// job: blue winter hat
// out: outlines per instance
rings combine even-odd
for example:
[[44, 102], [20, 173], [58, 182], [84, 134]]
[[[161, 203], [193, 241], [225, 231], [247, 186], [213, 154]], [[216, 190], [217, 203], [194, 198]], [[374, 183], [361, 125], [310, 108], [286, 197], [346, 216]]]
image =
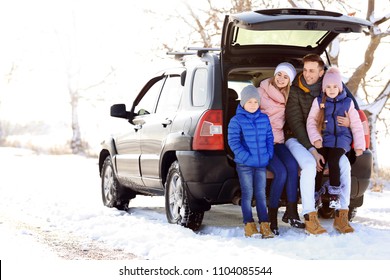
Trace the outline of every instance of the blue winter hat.
[[260, 95], [256, 87], [252, 85], [249, 85], [242, 89], [240, 96], [241, 95], [240, 105], [243, 107], [251, 98], [255, 98], [258, 102], [259, 106], [260, 104]]

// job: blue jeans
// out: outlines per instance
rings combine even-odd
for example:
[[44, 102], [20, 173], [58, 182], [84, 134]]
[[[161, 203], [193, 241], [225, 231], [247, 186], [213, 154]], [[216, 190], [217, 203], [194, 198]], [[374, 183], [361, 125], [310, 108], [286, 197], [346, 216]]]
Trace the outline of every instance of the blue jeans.
[[279, 208], [279, 201], [284, 188], [285, 186], [286, 190], [287, 201], [294, 203], [298, 201], [298, 184], [299, 180], [298, 175], [298, 164], [294, 157], [286, 146], [285, 144], [274, 144], [274, 153], [273, 158], [269, 161], [268, 169], [274, 174], [274, 178], [271, 184], [270, 189], [269, 208]]
[[241, 164], [237, 164], [236, 167], [240, 183], [241, 189], [241, 208], [243, 216], [243, 220], [244, 224], [250, 222], [254, 222], [252, 212], [252, 208], [251, 204], [253, 196], [254, 195], [256, 202], [256, 209], [259, 222], [268, 222], [268, 216], [266, 202], [266, 168], [258, 168], [246, 166]]

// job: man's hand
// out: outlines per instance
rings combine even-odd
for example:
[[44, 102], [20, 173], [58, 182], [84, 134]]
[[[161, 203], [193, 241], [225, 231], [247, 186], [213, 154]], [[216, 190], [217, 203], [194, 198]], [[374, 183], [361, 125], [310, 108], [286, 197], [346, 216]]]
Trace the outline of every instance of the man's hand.
[[320, 155], [316, 149], [312, 149], [311, 152], [314, 157], [316, 161], [316, 170], [319, 172], [323, 171], [323, 166], [322, 168], [321, 161], [324, 165], [325, 164], [325, 160], [323, 156], [321, 154]]
[[348, 112], [346, 110], [345, 115], [345, 117], [341, 116], [337, 116], [337, 124], [340, 126], [349, 127], [350, 125], [350, 121]]

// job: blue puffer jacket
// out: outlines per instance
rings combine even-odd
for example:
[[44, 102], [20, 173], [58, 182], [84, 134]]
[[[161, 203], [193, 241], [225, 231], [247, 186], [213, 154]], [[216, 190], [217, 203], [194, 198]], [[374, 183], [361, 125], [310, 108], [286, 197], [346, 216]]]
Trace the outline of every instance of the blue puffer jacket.
[[[326, 97], [325, 114], [324, 120], [326, 123], [325, 129], [322, 131], [323, 139], [323, 147], [332, 147], [343, 148], [347, 153], [351, 148], [352, 138], [352, 134], [351, 129], [337, 124], [337, 116], [345, 116], [345, 112], [348, 112], [351, 105], [351, 98], [347, 97], [345, 90], [335, 98]], [[322, 93], [317, 99], [319, 104], [321, 103]]]
[[261, 113], [260, 109], [253, 113], [249, 113], [240, 105], [238, 105], [235, 116], [230, 121], [228, 127], [228, 143], [235, 156], [235, 163], [242, 164], [253, 167], [266, 167], [273, 154], [273, 142], [274, 142], [272, 130], [268, 116], [265, 114]]

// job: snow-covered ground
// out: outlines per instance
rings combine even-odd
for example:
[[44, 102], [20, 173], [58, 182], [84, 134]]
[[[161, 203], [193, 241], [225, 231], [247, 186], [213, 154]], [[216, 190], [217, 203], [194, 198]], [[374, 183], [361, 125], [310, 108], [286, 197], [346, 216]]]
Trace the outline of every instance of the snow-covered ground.
[[[280, 220], [284, 209], [280, 209], [279, 216], [281, 236], [267, 240], [244, 238], [240, 208], [232, 205], [217, 206], [206, 212], [202, 228], [197, 234], [179, 226], [167, 223], [164, 210], [164, 199], [160, 197], [138, 197], [131, 201], [129, 212], [103, 207], [100, 196], [100, 181], [96, 159], [70, 155], [55, 156], [49, 155], [37, 155], [27, 150], [7, 148], [0, 148], [0, 168], [1, 172], [0, 197], [0, 258], [2, 262], [4, 275], [14, 276], [27, 273], [30, 277], [37, 272], [51, 274], [55, 266], [65, 273], [55, 275], [65, 277], [80, 266], [80, 270], [77, 275], [96, 273], [96, 279], [119, 277], [119, 270], [123, 264], [130, 266], [155, 265], [159, 264], [209, 268], [209, 276], [203, 279], [212, 277], [212, 267], [218, 265], [272, 265], [275, 271], [273, 275], [288, 275], [288, 269], [297, 269], [303, 275], [296, 278], [305, 279], [305, 271], [321, 274], [327, 280], [336, 266], [351, 275], [369, 275], [372, 267], [376, 271], [387, 268], [390, 258], [390, 182], [385, 182], [383, 192], [367, 192], [364, 203], [352, 224], [356, 232], [342, 236], [332, 228], [332, 220], [320, 220], [329, 233], [321, 236], [308, 236], [302, 230], [294, 229]], [[137, 259], [124, 262], [72, 261], [63, 261], [49, 245], [38, 242], [34, 228], [44, 232], [59, 232], [98, 242], [115, 249], [135, 254]], [[47, 264], [52, 264], [51, 269], [47, 270]], [[20, 277], [3, 279], [26, 279]], [[22, 265], [25, 269], [16, 269]]]

